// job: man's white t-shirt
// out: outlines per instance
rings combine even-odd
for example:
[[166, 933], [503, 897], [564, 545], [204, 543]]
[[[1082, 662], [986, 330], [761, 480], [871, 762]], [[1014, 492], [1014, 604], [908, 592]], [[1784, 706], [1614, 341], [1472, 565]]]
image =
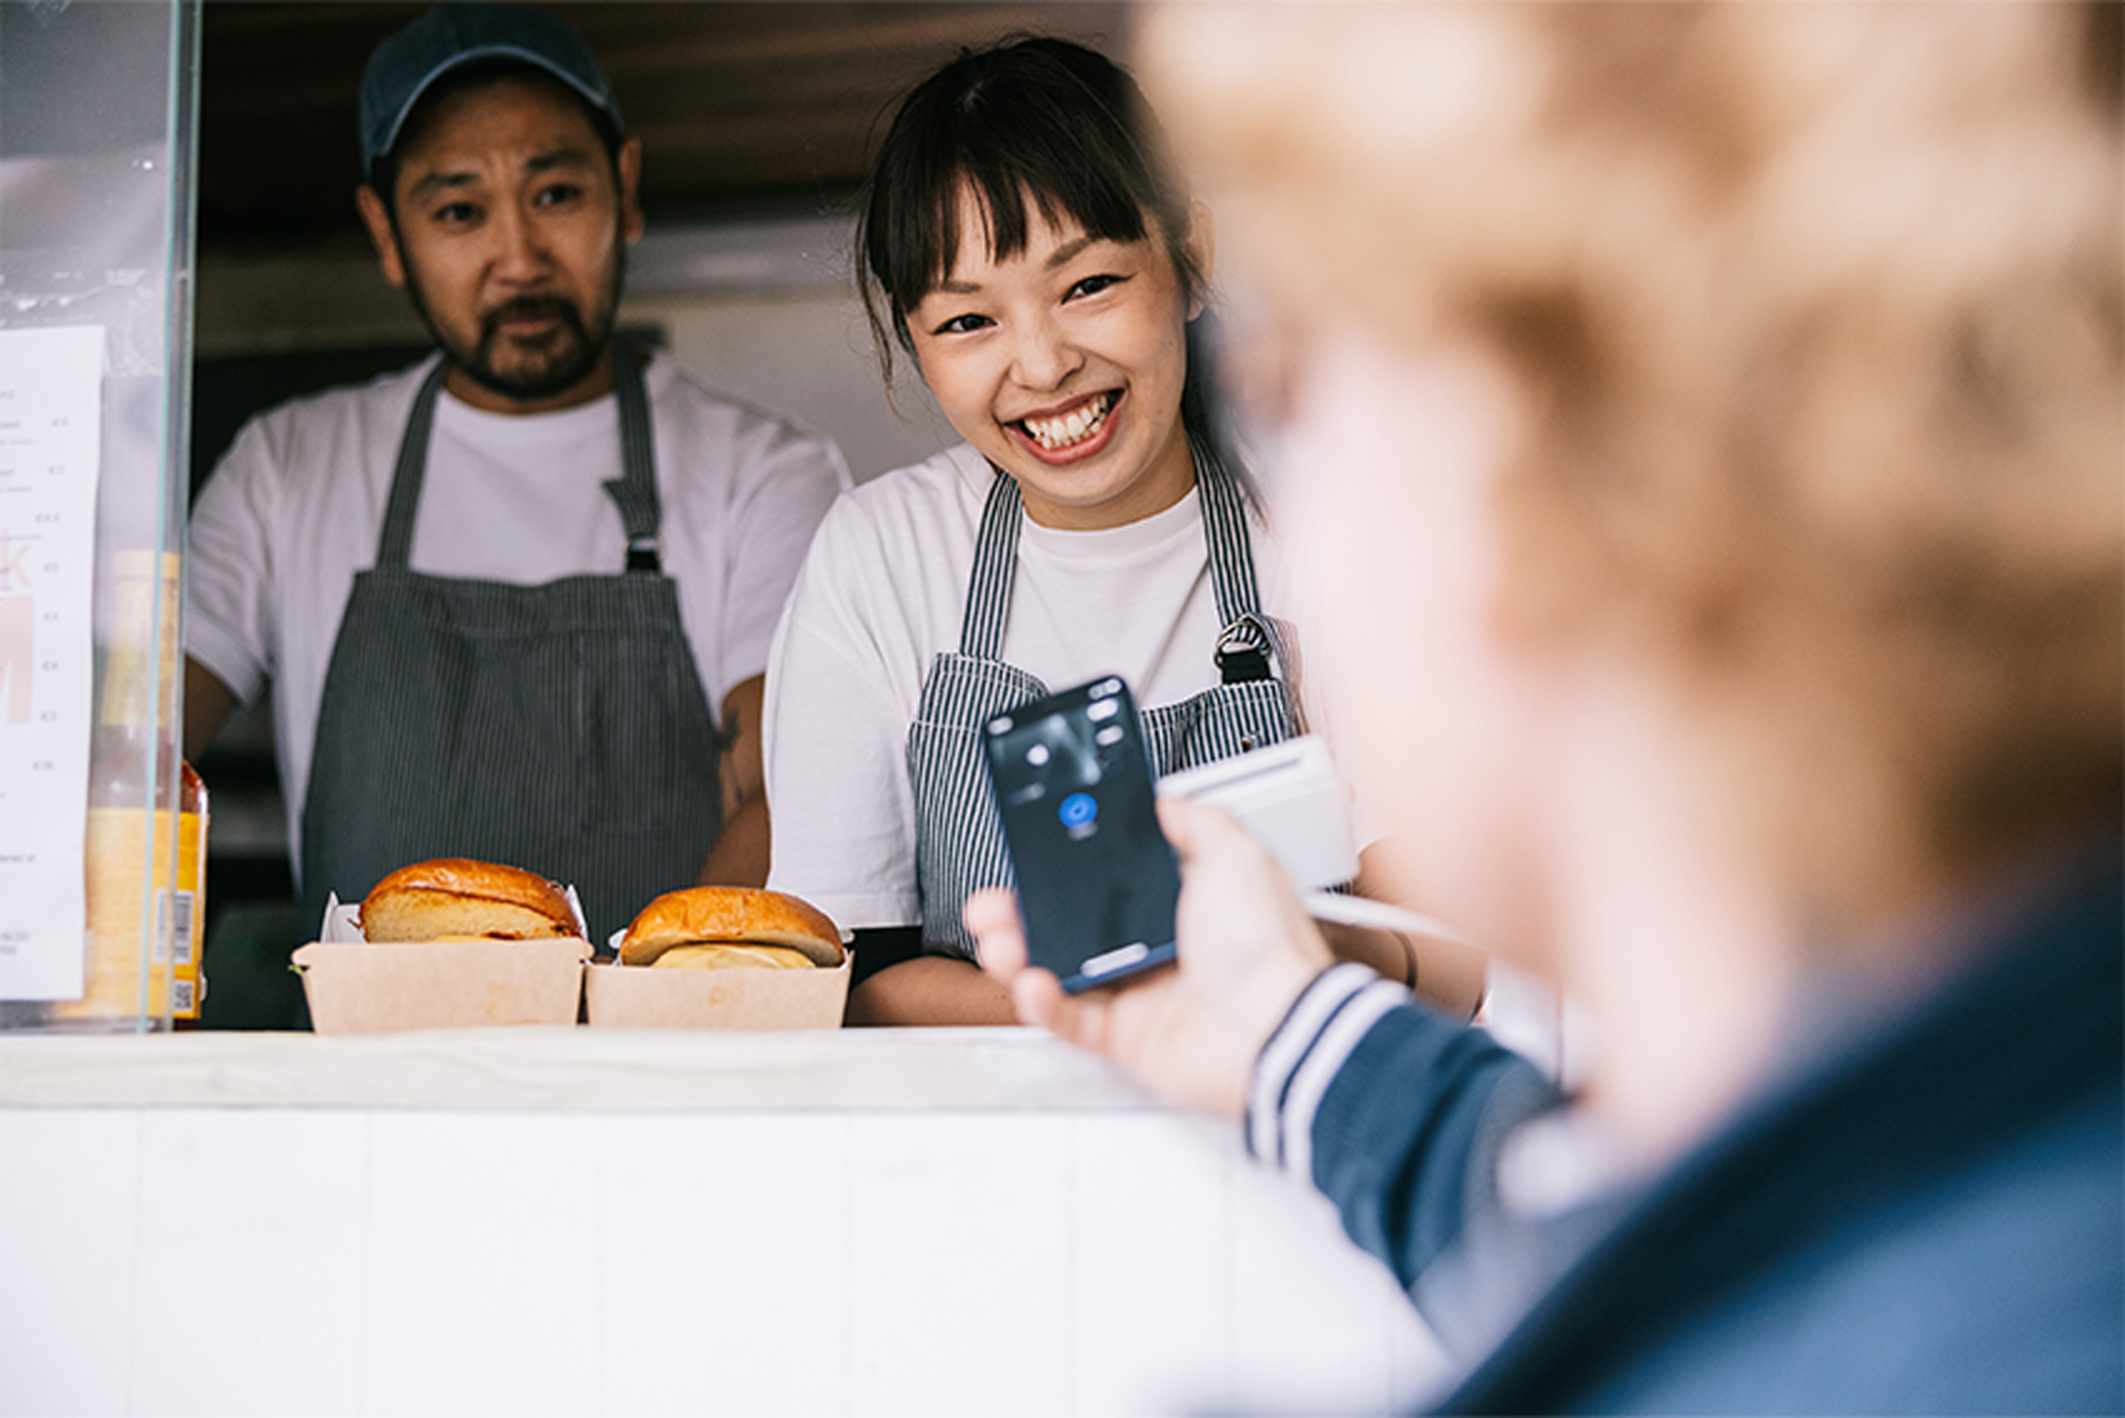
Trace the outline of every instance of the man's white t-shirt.
[[[816, 536], [774, 642], [769, 665], [765, 733], [767, 787], [773, 822], [771, 885], [810, 900], [845, 929], [901, 926], [919, 923], [914, 806], [904, 752], [925, 676], [939, 651], [957, 651], [980, 523], [994, 471], [973, 448], [963, 445], [858, 487], [835, 504]], [[1180, 701], [1220, 682], [1213, 655], [1220, 626], [1198, 498], [1190, 495], [1170, 509], [1119, 529], [1065, 532], [1022, 520], [1013, 597], [1000, 656], [1058, 690], [1107, 674], [1122, 674], [1143, 707]], [[1249, 522], [1264, 611], [1287, 616], [1273, 545], [1259, 523]]]
[[[247, 423], [201, 493], [190, 522], [186, 650], [249, 704], [272, 682], [279, 763], [295, 860], [324, 678], [356, 573], [373, 567], [401, 436], [430, 361], [366, 384], [293, 401]], [[734, 685], [763, 671], [774, 626], [814, 529], [850, 479], [835, 446], [769, 415], [707, 390], [668, 356], [658, 355], [644, 371], [653, 424], [663, 569], [677, 581], [680, 616], [713, 715]], [[627, 538], [616, 506], [601, 484], [622, 474], [617, 402], [613, 395], [560, 412], [519, 416], [483, 413], [443, 391], [439, 400], [410, 552], [411, 570], [449, 577], [535, 584], [577, 574], [621, 574]]]

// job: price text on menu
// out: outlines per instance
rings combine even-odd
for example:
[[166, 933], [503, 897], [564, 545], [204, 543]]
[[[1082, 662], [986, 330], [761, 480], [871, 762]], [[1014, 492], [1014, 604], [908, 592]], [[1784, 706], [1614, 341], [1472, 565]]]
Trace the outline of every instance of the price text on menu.
[[83, 847], [93, 686], [93, 577], [104, 333], [100, 327], [0, 330], [0, 1000], [70, 1000], [83, 994], [85, 908]]

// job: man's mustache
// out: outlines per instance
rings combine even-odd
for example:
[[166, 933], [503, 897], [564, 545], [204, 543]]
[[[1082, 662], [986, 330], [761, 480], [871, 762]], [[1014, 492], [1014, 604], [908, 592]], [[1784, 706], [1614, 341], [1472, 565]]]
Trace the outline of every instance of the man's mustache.
[[572, 301], [558, 295], [524, 295], [511, 298], [485, 312], [481, 318], [483, 338], [489, 341], [495, 339], [503, 322], [521, 319], [557, 319], [579, 333], [583, 330], [581, 315]]

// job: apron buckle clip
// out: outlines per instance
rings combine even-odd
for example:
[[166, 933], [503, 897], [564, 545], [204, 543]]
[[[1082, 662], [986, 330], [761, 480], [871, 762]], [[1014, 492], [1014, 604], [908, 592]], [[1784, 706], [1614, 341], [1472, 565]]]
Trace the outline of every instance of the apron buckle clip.
[[1267, 680], [1272, 677], [1267, 634], [1253, 615], [1243, 615], [1221, 633], [1214, 655], [1223, 683], [1229, 685]]

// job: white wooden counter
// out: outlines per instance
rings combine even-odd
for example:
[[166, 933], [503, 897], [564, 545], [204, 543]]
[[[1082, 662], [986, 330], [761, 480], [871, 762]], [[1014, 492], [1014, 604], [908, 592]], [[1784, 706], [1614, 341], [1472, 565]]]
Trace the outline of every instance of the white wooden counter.
[[1247, 1162], [1234, 1127], [1160, 1110], [1104, 1066], [1030, 1030], [860, 1031], [762, 1035], [532, 1029], [362, 1037], [214, 1034], [114, 1038], [0, 1037], [0, 1414], [337, 1413], [1129, 1414], [1251, 1409], [1380, 1412], [1416, 1403], [1439, 1373], [1440, 1355], [1382, 1267], [1349, 1246], [1326, 1203]]

